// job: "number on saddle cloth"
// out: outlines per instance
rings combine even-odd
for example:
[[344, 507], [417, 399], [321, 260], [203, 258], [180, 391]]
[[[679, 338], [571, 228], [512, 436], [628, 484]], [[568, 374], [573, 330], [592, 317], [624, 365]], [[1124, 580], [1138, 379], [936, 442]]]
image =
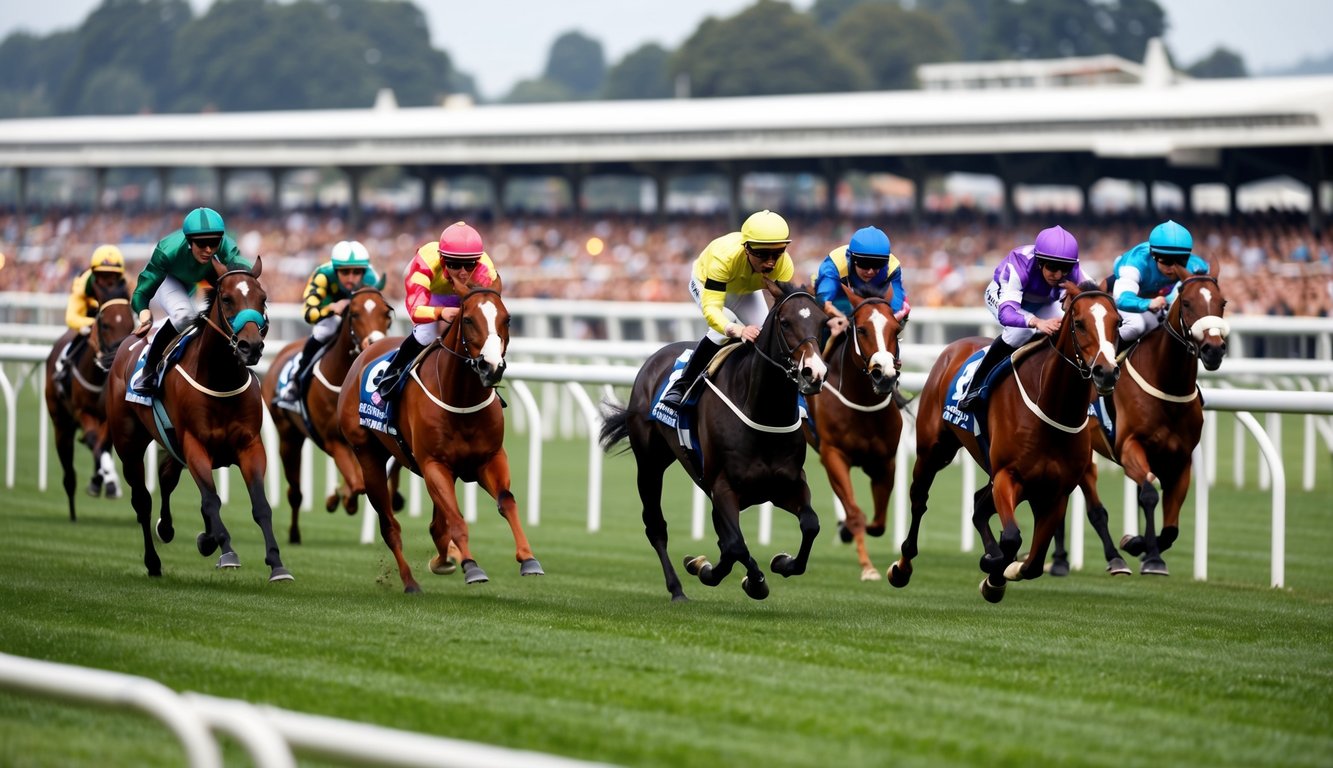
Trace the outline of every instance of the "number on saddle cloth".
[[[958, 406], [970, 387], [973, 376], [990, 347], [988, 345], [975, 351], [959, 369], [950, 384], [942, 412], [944, 421], [977, 434], [981, 433], [982, 426], [979, 419], [972, 413], [962, 410]], [[984, 402], [1001, 379], [1012, 371], [1012, 360], [1006, 357], [992, 369], [985, 381], [981, 382], [980, 397]], [[985, 409], [978, 409], [979, 414]]]

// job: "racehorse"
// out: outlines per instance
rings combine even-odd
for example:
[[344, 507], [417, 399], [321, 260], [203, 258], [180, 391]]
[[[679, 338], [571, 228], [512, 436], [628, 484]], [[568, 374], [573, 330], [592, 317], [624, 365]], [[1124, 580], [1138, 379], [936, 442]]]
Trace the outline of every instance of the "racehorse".
[[[1142, 536], [1124, 536], [1119, 543], [1129, 554], [1142, 557], [1140, 573], [1148, 575], [1169, 575], [1161, 552], [1171, 547], [1179, 534], [1178, 519], [1191, 482], [1193, 451], [1200, 439], [1203, 422], [1203, 402], [1197, 386], [1198, 360], [1211, 372], [1218, 369], [1226, 353], [1229, 325], [1222, 317], [1227, 303], [1218, 283], [1215, 267], [1212, 274], [1192, 276], [1183, 281], [1164, 323], [1142, 337], [1124, 354], [1122, 364], [1130, 377], [1114, 389], [1114, 446], [1097, 421], [1087, 427], [1095, 450], [1122, 465], [1137, 487], [1137, 501], [1146, 521]], [[1109, 516], [1096, 491], [1097, 467], [1092, 461], [1079, 485], [1088, 501], [1088, 519], [1101, 539], [1111, 574], [1127, 574], [1131, 572], [1113, 543], [1108, 528]], [[1159, 535], [1154, 529], [1154, 512], [1160, 498], [1153, 481], [1159, 482], [1162, 490], [1163, 526]], [[1063, 550], [1063, 525], [1057, 532], [1057, 551]]]
[[[1053, 532], [1064, 516], [1068, 498], [1091, 461], [1091, 439], [1085, 428], [1093, 392], [1108, 393], [1120, 375], [1115, 353], [1120, 319], [1111, 296], [1089, 281], [1078, 286], [1066, 280], [1063, 321], [1057, 335], [1027, 345], [1014, 356], [1019, 366], [995, 386], [982, 414], [990, 426], [988, 449], [984, 449], [976, 434], [944, 419], [946, 401], [957, 372], [988, 339], [966, 338], [949, 344], [932, 368], [921, 396], [917, 419], [917, 453], [910, 490], [912, 521], [898, 561], [891, 567], [888, 579], [896, 587], [907, 586], [918, 549], [919, 529], [934, 478], [952, 460], [961, 446], [989, 473], [991, 481], [974, 496], [973, 522], [983, 543], [981, 595], [992, 603], [1001, 601], [1008, 581], [1040, 577]], [[1026, 499], [1032, 511], [1035, 525], [1032, 547], [1023, 562], [1015, 560], [1023, 539], [1015, 519], [1015, 507]], [[998, 512], [1003, 528], [998, 543], [990, 529], [989, 517]]]
[[[350, 296], [337, 332], [311, 371], [309, 389], [300, 394], [306, 415], [275, 405], [281, 371], [303, 348], [305, 340], [301, 338], [286, 345], [273, 361], [264, 378], [262, 388], [263, 399], [269, 409], [279, 436], [279, 452], [288, 486], [287, 499], [292, 511], [288, 542], [295, 544], [300, 543], [299, 515], [302, 499], [300, 474], [302, 446], [307, 438], [331, 456], [342, 476], [353, 478], [351, 484], [361, 488], [360, 467], [338, 427], [337, 414], [338, 398], [347, 373], [358, 354], [387, 335], [393, 318], [393, 309], [377, 288], [363, 287]], [[349, 482], [325, 500], [326, 511], [333, 512], [341, 501], [349, 516], [357, 511], [357, 496], [348, 491]]]
[[[821, 393], [809, 399], [808, 407], [815, 429], [806, 424], [806, 440], [818, 451], [833, 491], [844, 507], [846, 517], [838, 531], [844, 542], [854, 541], [863, 582], [881, 578], [866, 552], [865, 535], [882, 536], [885, 530], [888, 501], [894, 485], [897, 453], [903, 425], [901, 412], [893, 402], [893, 389], [900, 375], [899, 336], [902, 326], [894, 316], [887, 296], [862, 297], [846, 287], [842, 288], [854, 307], [848, 318], [849, 325], [827, 352], [828, 375]], [[850, 474], [851, 467], [860, 467], [870, 479], [875, 518], [870, 526], [855, 499]]]
[[608, 404], [599, 442], [607, 452], [627, 437], [637, 463], [637, 483], [646, 535], [658, 555], [673, 602], [687, 599], [667, 551], [667, 528], [661, 504], [663, 474], [677, 460], [713, 501], [712, 517], [721, 555], [715, 567], [702, 555], [685, 558], [685, 569], [707, 586], [717, 586], [739, 562], [747, 571], [741, 587], [752, 599], [764, 599], [770, 591], [765, 576], [749, 552], [740, 527], [740, 513], [745, 508], [768, 501], [798, 517], [802, 540], [796, 558], [781, 552], [770, 563], [771, 570], [786, 577], [803, 574], [819, 527], [803, 468], [807, 449], [797, 408], [797, 394], [812, 395], [820, 390], [827, 372], [817, 341], [827, 317], [814, 297], [803, 290], [766, 280], [766, 290], [774, 301], [754, 344], [739, 344], [697, 388], [702, 387], [695, 411], [695, 427], [701, 460], [696, 462], [691, 448], [683, 447], [676, 429], [650, 417], [654, 403], [677, 359], [691, 344], [683, 342], [668, 345], [649, 357], [635, 378], [627, 408]]
[[76, 521], [74, 496], [77, 482], [73, 456], [75, 432], [82, 429], [83, 441], [93, 453], [93, 472], [87, 491], [93, 498], [103, 493], [109, 498], [119, 498], [121, 494], [118, 476], [110, 452], [108, 431], [106, 427], [104, 388], [108, 371], [122, 342], [134, 330], [135, 322], [124, 283], [105, 292], [93, 281], [93, 296], [98, 304], [98, 311], [87, 340], [68, 362], [68, 387], [59, 387], [54, 379], [57, 363], [64, 350], [78, 338], [77, 332], [71, 329], [57, 339], [46, 361], [45, 372], [46, 379], [45, 394], [46, 406], [54, 427], [56, 451], [62, 467], [63, 486], [67, 496], [70, 521]]
[[253, 518], [263, 532], [271, 581], [290, 580], [292, 576], [282, 563], [272, 528], [271, 509], [264, 493], [265, 449], [261, 441], [262, 405], [259, 383], [249, 368], [260, 360], [268, 327], [265, 292], [258, 280], [263, 264], [257, 257], [252, 270], [229, 270], [215, 258], [216, 277], [206, 298], [205, 307], [187, 331], [192, 337], [176, 363], [165, 370], [155, 406], [126, 401], [126, 390], [135, 375], [154, 375], [148, 371], [135, 372], [144, 341], [122, 345], [111, 370], [107, 388], [107, 418], [114, 445], [121, 459], [132, 502], [143, 535], [144, 562], [151, 577], [163, 573], [150, 526], [152, 499], [145, 485], [144, 454], [154, 439], [166, 448], [168, 455], [159, 468], [162, 512], [155, 531], [165, 544], [173, 540], [174, 530], [169, 501], [185, 465], [199, 487], [204, 530], [196, 538], [196, 548], [205, 558], [221, 548], [218, 568], [236, 568], [241, 565], [220, 515], [220, 500], [214, 484], [213, 469], [235, 464], [240, 468], [249, 494]]
[[[430, 532], [439, 553], [428, 562], [433, 573], [444, 574], [454, 571], [449, 552], [450, 541], [458, 548], [467, 584], [489, 580], [470, 552], [468, 526], [459, 511], [455, 485], [457, 479], [478, 482], [497, 502], [498, 511], [512, 529], [521, 576], [544, 574], [532, 552], [521, 522], [517, 502], [510, 488], [510, 466], [504, 446], [503, 403], [494, 388], [504, 374], [511, 316], [497, 291], [475, 287], [462, 297], [459, 313], [440, 338], [430, 344], [420, 358], [419, 366], [403, 377], [395, 403], [397, 436], [361, 425], [361, 391], [374, 392], [376, 370], [388, 364], [380, 359], [398, 347], [401, 337], [380, 340], [363, 351], [354, 362], [339, 396], [339, 425], [360, 466], [364, 487], [359, 489], [348, 477], [351, 492], [364, 492], [378, 514], [380, 534], [395, 558], [406, 593], [421, 591], [403, 555], [400, 527], [393, 513], [386, 467], [389, 458], [421, 475], [434, 504]], [[381, 360], [366, 376], [362, 373], [377, 360]]]

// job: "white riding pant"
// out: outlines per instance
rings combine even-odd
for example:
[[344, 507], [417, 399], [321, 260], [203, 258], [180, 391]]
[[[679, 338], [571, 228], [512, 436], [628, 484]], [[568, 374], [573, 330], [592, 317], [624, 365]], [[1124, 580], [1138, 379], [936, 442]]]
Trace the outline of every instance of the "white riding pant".
[[312, 331], [312, 336], [322, 344], [326, 343], [335, 336], [339, 328], [341, 321], [340, 316], [334, 315], [330, 315], [316, 322]]
[[192, 322], [198, 313], [195, 303], [185, 286], [175, 277], [168, 275], [163, 280], [154, 297], [165, 313], [178, 333], [182, 331]]
[[[745, 294], [726, 293], [723, 312], [730, 322], [737, 322], [747, 325], [762, 326], [768, 314], [769, 308], [760, 291]], [[691, 277], [688, 287], [689, 292], [696, 305], [702, 309], [703, 286], [695, 277]], [[727, 341], [728, 337], [710, 326], [706, 335], [710, 340], [719, 345]]]
[[1161, 322], [1159, 313], [1155, 311], [1136, 312], [1121, 310], [1120, 314], [1122, 322], [1119, 332], [1120, 338], [1127, 342], [1136, 340], [1148, 332], [1158, 327]]
[[[1038, 332], [1034, 328], [1026, 327], [1014, 327], [1002, 326], [1000, 337], [1002, 341], [1012, 347], [1017, 348], [1031, 341]], [[985, 298], [987, 309], [998, 322], [999, 318], [999, 285], [993, 280], [986, 289]], [[1039, 306], [1029, 313], [1041, 319], [1063, 318], [1063, 309], [1057, 301], [1049, 304]]]

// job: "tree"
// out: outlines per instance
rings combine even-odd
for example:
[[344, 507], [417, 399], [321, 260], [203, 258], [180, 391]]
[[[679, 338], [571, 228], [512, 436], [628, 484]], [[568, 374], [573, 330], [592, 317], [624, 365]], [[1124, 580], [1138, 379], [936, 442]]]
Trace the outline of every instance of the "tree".
[[1187, 73], [1193, 77], [1202, 78], [1237, 78], [1248, 77], [1247, 68], [1241, 55], [1227, 48], [1219, 46], [1206, 56], [1188, 68]]
[[469, 78], [456, 78], [451, 60], [447, 53], [432, 48], [427, 20], [422, 11], [410, 2], [377, 0], [330, 0], [329, 6], [340, 10], [335, 19], [346, 30], [363, 38], [365, 42], [364, 54], [377, 89], [383, 87], [392, 88], [399, 103], [404, 106], [426, 106], [440, 103], [441, 97], [447, 93], [464, 92], [476, 96], [476, 90]]
[[985, 58], [989, 40], [987, 31], [994, 22], [1001, 6], [1007, 4], [1002, 0], [917, 0], [917, 10], [940, 19], [951, 32], [959, 47], [959, 57], [965, 61], [976, 61]]
[[691, 96], [704, 97], [787, 94], [864, 90], [871, 87], [870, 77], [862, 66], [844, 49], [834, 45], [809, 16], [795, 12], [791, 6], [776, 0], [759, 0], [753, 5], [730, 19], [707, 18], [672, 56], [670, 67], [673, 76], [682, 73], [689, 76]]
[[562, 34], [554, 42], [550, 50], [544, 74], [545, 79], [562, 85], [577, 98], [591, 98], [601, 89], [606, 76], [606, 63], [601, 43], [577, 31], [570, 31]]
[[833, 27], [832, 33], [839, 46], [850, 50], [869, 73], [874, 87], [882, 90], [916, 88], [916, 67], [924, 63], [954, 60], [958, 54], [958, 45], [951, 32], [939, 18], [917, 11], [907, 11], [894, 4], [882, 3], [865, 3], [846, 13]]
[[574, 96], [565, 84], [546, 78], [539, 78], [520, 81], [511, 90], [509, 94], [501, 100], [507, 103], [535, 103], [558, 102], [574, 100]]
[[187, 0], [103, 0], [102, 4], [92, 11], [76, 32], [72, 52], [73, 62], [58, 85], [55, 102], [62, 115], [88, 112], [81, 102], [90, 92], [87, 84], [101, 71], [112, 68], [134, 75], [151, 90], [149, 108], [161, 109], [158, 98], [162, 87], [170, 83], [170, 62], [172, 42], [194, 16]]
[[822, 29], [830, 29], [850, 11], [871, 2], [883, 3], [887, 0], [816, 0], [808, 13]]
[[603, 90], [604, 97], [610, 99], [644, 99], [671, 98], [674, 90], [668, 67], [670, 53], [661, 46], [653, 43], [648, 43], [628, 54], [624, 59], [609, 70]]
[[1148, 42], [1151, 38], [1164, 36], [1166, 31], [1166, 14], [1155, 0], [1119, 0], [1110, 4], [1107, 9], [1111, 23], [1110, 42], [1111, 48], [1110, 52], [1132, 61], [1143, 61]]
[[153, 89], [136, 73], [125, 68], [107, 67], [96, 71], [85, 84], [85, 88], [78, 101], [78, 112], [82, 114], [104, 115], [135, 114], [151, 110], [155, 99]]

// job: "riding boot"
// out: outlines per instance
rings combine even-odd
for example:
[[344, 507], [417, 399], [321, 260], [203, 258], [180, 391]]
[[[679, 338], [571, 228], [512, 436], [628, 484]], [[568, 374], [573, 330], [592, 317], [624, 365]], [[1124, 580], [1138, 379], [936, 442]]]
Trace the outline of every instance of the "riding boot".
[[322, 342], [312, 335], [307, 340], [300, 354], [298, 369], [292, 374], [280, 395], [280, 399], [288, 403], [295, 403], [299, 398], [299, 394], [303, 384], [313, 368], [313, 362]]
[[415, 336], [409, 334], [404, 340], [381, 377], [377, 385], [377, 391], [383, 399], [389, 397], [397, 385], [399, 380], [420, 352], [425, 349], [425, 345], [416, 340]]
[[997, 337], [992, 343], [973, 374], [968, 391], [958, 404], [960, 410], [970, 412], [977, 406], [981, 390], [988, 375], [1002, 360], [1012, 355], [1016, 349]]
[[678, 409], [681, 405], [684, 395], [696, 378], [706, 370], [708, 364], [722, 347], [705, 336], [697, 345], [686, 366], [679, 377], [663, 395], [660, 402], [674, 409]]
[[157, 370], [161, 366], [164, 353], [166, 348], [171, 341], [177, 337], [178, 333], [171, 321], [167, 320], [159, 329], [153, 338], [137, 385], [132, 389], [136, 394], [146, 397], [156, 397], [158, 393], [157, 380]]

